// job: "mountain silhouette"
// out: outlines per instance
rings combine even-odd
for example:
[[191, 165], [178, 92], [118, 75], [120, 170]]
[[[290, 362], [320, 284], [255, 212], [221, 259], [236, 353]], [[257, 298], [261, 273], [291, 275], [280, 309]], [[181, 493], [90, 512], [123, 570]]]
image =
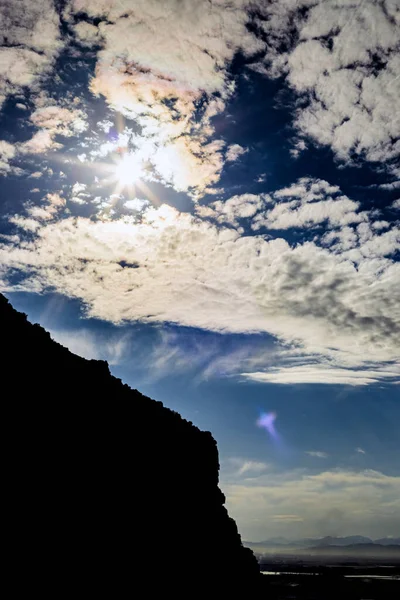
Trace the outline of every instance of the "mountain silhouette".
[[5, 297], [0, 295], [2, 424], [5, 445], [5, 468], [3, 481], [4, 515], [9, 528], [6, 544], [8, 567], [16, 595], [28, 591], [49, 597], [71, 594], [109, 597], [132, 594], [148, 599], [160, 594], [189, 598], [205, 592], [209, 594], [250, 592], [258, 587], [260, 579], [259, 568], [253, 553], [242, 545], [234, 520], [230, 518], [224, 506], [225, 498], [218, 486], [219, 464], [217, 445], [211, 434], [200, 430], [177, 413], [132, 389], [111, 375], [106, 362], [82, 359], [52, 340], [49, 333], [38, 325], [29, 323], [25, 315], [14, 310]]

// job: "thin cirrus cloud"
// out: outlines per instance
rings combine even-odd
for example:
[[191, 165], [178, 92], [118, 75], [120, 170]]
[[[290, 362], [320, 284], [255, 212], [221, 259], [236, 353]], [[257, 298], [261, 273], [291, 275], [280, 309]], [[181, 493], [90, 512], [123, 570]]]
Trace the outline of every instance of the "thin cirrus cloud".
[[229, 467], [233, 467], [233, 471], [235, 475], [239, 476], [254, 477], [258, 477], [260, 474], [265, 472], [269, 467], [267, 463], [241, 458], [235, 457], [231, 457], [228, 462]]

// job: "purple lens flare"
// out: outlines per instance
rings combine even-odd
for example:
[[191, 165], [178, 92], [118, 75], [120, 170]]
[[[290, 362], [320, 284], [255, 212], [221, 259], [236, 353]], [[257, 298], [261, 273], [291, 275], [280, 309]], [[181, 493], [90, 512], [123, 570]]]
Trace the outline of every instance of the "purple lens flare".
[[269, 433], [273, 439], [277, 439], [278, 435], [275, 429], [274, 423], [277, 416], [275, 412], [271, 412], [269, 413], [262, 413], [256, 423], [258, 427], [265, 429]]

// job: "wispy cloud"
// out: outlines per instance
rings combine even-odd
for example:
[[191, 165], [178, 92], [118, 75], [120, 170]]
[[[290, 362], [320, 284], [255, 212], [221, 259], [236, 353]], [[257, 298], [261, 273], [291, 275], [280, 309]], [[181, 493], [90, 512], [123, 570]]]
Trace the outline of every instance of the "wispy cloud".
[[235, 470], [235, 474], [239, 476], [244, 476], [242, 475], [251, 476], [258, 476], [269, 468], [267, 463], [240, 458], [233, 457], [229, 459], [229, 464], [233, 466]]
[[348, 368], [344, 369], [332, 365], [320, 364], [316, 364], [301, 366], [274, 366], [265, 371], [249, 373], [241, 373], [245, 378], [262, 383], [272, 383], [284, 385], [303, 384], [320, 384], [362, 386], [376, 383], [380, 381], [391, 381], [396, 382], [400, 376], [400, 371], [397, 365], [389, 365], [388, 367], [379, 369], [373, 368], [367, 369]]
[[324, 452], [320, 451], [306, 451], [305, 453], [312, 457], [314, 457], [324, 459], [328, 457], [328, 454]]

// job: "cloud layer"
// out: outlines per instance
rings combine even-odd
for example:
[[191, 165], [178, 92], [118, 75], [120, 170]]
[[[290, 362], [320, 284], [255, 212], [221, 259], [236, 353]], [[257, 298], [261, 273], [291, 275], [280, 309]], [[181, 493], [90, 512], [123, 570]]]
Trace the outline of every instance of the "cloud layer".
[[62, 46], [59, 29], [59, 18], [52, 0], [38, 0], [34, 2], [27, 0], [2, 0], [0, 10], [0, 106], [9, 95], [23, 92], [26, 88], [37, 92], [40, 78], [49, 72], [55, 58]]
[[[163, 205], [158, 209], [146, 207], [140, 216], [124, 217], [111, 221], [65, 217], [57, 222], [54, 211], [64, 208], [53, 204], [44, 216], [28, 208], [28, 217], [14, 216], [10, 221], [19, 228], [19, 236], [1, 245], [0, 255], [4, 275], [1, 289], [52, 290], [84, 301], [89, 315], [117, 323], [127, 321], [168, 322], [220, 332], [245, 333], [268, 332], [288, 347], [280, 353], [280, 365], [270, 364], [270, 369], [244, 374], [258, 381], [289, 383], [296, 381], [363, 384], [382, 379], [394, 380], [399, 371], [398, 354], [400, 340], [400, 265], [385, 255], [391, 253], [398, 239], [396, 230], [374, 231], [372, 223], [363, 223], [366, 232], [355, 233], [352, 248], [323, 247], [324, 238], [292, 246], [283, 238], [269, 239], [263, 235], [248, 236], [233, 228], [217, 225]], [[10, 273], [20, 273], [21, 280], [17, 286], [6, 283]], [[276, 193], [286, 198], [293, 194], [293, 187]], [[300, 181], [295, 192], [300, 194], [305, 181]], [[329, 185], [316, 182], [319, 188]]]
[[[234, 85], [228, 69], [238, 50], [250, 57], [265, 46], [246, 26], [250, 20], [248, 0], [210, 2], [203, 0], [194, 3], [189, 0], [168, 0], [161, 3], [157, 0], [138, 0], [133, 6], [130, 0], [115, 2], [91, 0], [74, 0], [64, 13], [77, 37], [84, 45], [98, 43], [97, 64], [91, 88], [94, 93], [103, 95], [111, 106], [140, 124], [144, 138], [154, 143], [158, 149], [153, 156], [153, 163], [162, 180], [182, 192], [194, 187], [201, 192], [218, 180], [223, 163], [220, 143], [209, 144], [209, 137], [214, 132], [209, 119], [224, 109], [226, 100], [231, 96]], [[186, 178], [180, 177], [180, 170], [173, 167], [177, 161], [185, 166]], [[226, 159], [233, 160], [241, 153], [231, 148]]]
[[295, 114], [295, 125], [300, 135], [312, 138], [317, 143], [330, 146], [339, 159], [346, 161], [363, 157], [375, 163], [390, 163], [394, 173], [399, 174], [395, 162], [399, 158], [400, 113], [400, 8], [396, 0], [354, 2], [350, 0], [322, 0], [316, 1], [304, 0], [294, 3], [290, 0], [278, 0], [267, 5], [260, 24], [267, 36], [268, 46], [264, 64], [255, 68], [272, 76], [285, 75], [289, 85], [303, 100]]
[[261, 541], [277, 535], [286, 535], [290, 538], [313, 537], [328, 535], [346, 535], [350, 531], [361, 531], [374, 538], [391, 535], [400, 528], [400, 477], [392, 476], [373, 470], [356, 471], [339, 469], [321, 471], [313, 474], [300, 469], [291, 471], [278, 473], [271, 468], [266, 474], [243, 471], [241, 481], [236, 472], [232, 477], [226, 469], [222, 483], [222, 488], [227, 498], [227, 506], [230, 513], [237, 522], [242, 536], [248, 541]]

